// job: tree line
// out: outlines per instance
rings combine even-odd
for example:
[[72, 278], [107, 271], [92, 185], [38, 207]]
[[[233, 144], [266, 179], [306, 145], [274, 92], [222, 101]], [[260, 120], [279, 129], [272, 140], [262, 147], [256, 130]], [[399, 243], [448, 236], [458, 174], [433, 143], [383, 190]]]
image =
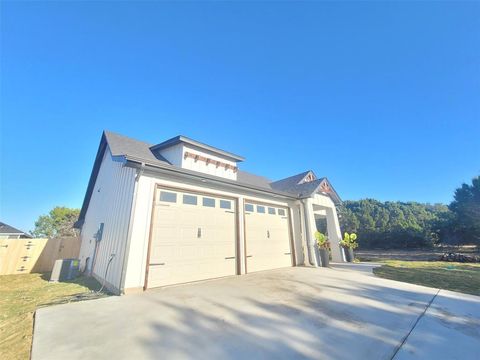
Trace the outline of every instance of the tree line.
[[480, 245], [480, 177], [475, 177], [470, 184], [464, 184], [454, 192], [454, 200], [448, 206], [443, 204], [424, 204], [416, 202], [396, 202], [390, 201], [382, 202], [372, 199], [366, 199], [355, 201], [346, 201], [338, 209], [342, 231], [357, 233], [360, 247], [365, 248], [409, 248], [430, 247], [439, 243], [459, 245], [464, 244], [475, 244]]

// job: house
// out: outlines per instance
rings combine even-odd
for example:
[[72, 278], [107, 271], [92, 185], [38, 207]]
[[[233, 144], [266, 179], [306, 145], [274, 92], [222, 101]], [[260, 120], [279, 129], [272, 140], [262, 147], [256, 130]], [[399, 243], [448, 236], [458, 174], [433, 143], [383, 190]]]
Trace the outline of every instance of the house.
[[182, 136], [154, 145], [105, 131], [102, 136], [76, 228], [81, 229], [81, 269], [92, 275], [114, 292], [120, 294], [151, 288], [291, 266], [319, 266], [320, 262], [315, 244], [314, 232], [323, 224], [332, 244], [332, 259], [337, 262], [345, 260], [339, 244], [341, 236], [336, 209], [341, 200], [327, 178], [318, 178], [312, 170], [276, 181], [242, 171], [239, 167], [243, 157]]
[[33, 238], [30, 235], [7, 224], [0, 222], [0, 239], [16, 239]]

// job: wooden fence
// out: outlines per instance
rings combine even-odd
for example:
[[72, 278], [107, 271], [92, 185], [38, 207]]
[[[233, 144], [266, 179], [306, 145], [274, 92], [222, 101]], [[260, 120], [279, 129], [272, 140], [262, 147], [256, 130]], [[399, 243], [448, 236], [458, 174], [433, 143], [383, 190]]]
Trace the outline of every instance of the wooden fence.
[[80, 239], [75, 237], [62, 237], [49, 239], [40, 238], [30, 239], [0, 239], [0, 275], [29, 273], [34, 272], [48, 272], [52, 270], [55, 260], [69, 258], [78, 258], [80, 247]]

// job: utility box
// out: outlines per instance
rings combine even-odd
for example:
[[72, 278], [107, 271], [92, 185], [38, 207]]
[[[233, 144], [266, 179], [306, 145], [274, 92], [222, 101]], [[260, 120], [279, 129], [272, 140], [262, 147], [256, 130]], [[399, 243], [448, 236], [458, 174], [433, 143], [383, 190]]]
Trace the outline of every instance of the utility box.
[[60, 259], [56, 260], [52, 271], [50, 281], [54, 282], [70, 280], [74, 279], [78, 276], [79, 268], [79, 259]]

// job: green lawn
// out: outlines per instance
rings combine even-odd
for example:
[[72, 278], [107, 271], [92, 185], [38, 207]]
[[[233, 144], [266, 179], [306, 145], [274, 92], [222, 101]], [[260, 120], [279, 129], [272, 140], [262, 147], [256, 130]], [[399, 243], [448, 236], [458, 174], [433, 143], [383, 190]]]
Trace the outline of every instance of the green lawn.
[[383, 266], [374, 269], [374, 274], [379, 277], [431, 287], [466, 293], [480, 296], [480, 264], [443, 262], [437, 261], [410, 261], [388, 260], [382, 260]]
[[80, 277], [73, 282], [57, 283], [49, 283], [45, 274], [23, 274], [21, 275], [6, 275], [0, 276], [0, 359], [4, 360], [21, 359], [29, 359], [32, 339], [33, 323], [33, 315], [38, 306], [80, 300], [106, 295], [97, 295], [91, 290], [97, 290], [101, 287], [93, 278]]

